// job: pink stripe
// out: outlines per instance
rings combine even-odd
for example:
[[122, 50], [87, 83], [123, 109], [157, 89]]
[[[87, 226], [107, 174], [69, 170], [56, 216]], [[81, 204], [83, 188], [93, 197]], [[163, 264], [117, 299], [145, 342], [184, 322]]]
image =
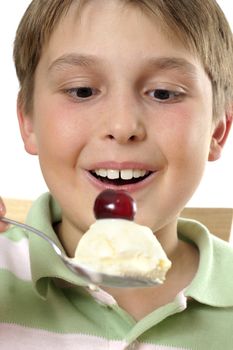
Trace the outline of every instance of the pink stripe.
[[5, 269], [10, 271], [19, 278], [26, 280], [31, 280], [30, 261], [29, 252], [28, 239], [24, 238], [17, 242], [11, 240], [4, 236], [0, 236], [0, 268]]
[[41, 350], [78, 350], [76, 349], [85, 350], [185, 350], [184, 348], [170, 347], [156, 345], [140, 344], [138, 342], [128, 345], [123, 341], [110, 341], [100, 337], [84, 335], [85, 334], [63, 334], [50, 332], [43, 330], [33, 329], [11, 324], [0, 324], [0, 350]]

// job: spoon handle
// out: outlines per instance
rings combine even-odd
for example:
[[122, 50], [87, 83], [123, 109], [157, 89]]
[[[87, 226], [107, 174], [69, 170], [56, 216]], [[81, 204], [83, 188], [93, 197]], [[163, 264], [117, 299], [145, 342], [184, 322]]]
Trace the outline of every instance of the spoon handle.
[[64, 256], [61, 250], [53, 240], [46, 235], [41, 231], [33, 227], [26, 224], [21, 223], [17, 221], [4, 217], [0, 217], [0, 221], [16, 226], [20, 227], [26, 230], [34, 233], [47, 241], [53, 248], [56, 252], [58, 254], [63, 258], [64, 258]]

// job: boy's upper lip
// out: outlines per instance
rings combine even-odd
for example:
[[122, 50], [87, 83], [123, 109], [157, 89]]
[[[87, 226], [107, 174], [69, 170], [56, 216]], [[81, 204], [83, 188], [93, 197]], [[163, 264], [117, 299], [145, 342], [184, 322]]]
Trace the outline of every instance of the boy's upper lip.
[[91, 171], [98, 169], [111, 169], [115, 170], [134, 169], [138, 169], [153, 172], [160, 170], [156, 167], [151, 165], [151, 164], [143, 162], [127, 161], [120, 162], [112, 161], [99, 161], [101, 162], [96, 162], [92, 164], [90, 164], [86, 170]]

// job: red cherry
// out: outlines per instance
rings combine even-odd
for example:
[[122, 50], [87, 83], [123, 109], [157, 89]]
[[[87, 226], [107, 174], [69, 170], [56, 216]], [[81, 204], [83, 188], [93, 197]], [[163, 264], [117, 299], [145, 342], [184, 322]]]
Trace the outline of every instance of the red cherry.
[[125, 219], [130, 220], [134, 220], [134, 216], [136, 212], [136, 204], [132, 197], [126, 192], [121, 190], [117, 191], [112, 190], [108, 189], [100, 193], [97, 197], [94, 204], [94, 212], [96, 219], [117, 218]]

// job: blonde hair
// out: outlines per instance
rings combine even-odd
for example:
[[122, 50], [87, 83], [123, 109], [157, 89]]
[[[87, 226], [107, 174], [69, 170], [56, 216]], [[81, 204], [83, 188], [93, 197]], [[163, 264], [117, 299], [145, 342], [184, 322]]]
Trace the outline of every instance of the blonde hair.
[[[233, 92], [233, 38], [231, 30], [225, 16], [215, 0], [115, 0], [128, 5], [136, 5], [140, 7], [142, 11], [146, 12], [160, 20], [160, 24], [166, 31], [168, 35], [175, 36], [179, 39], [198, 57], [202, 64], [212, 83], [213, 99], [213, 112], [214, 118], [218, 118], [224, 111], [232, 112]], [[26, 112], [31, 111], [33, 104], [33, 92], [35, 71], [41, 56], [43, 48], [48, 41], [53, 31], [60, 20], [68, 11], [73, 3], [77, 3], [78, 14], [80, 15], [82, 7], [92, 0], [33, 0], [26, 11], [19, 25], [16, 35], [14, 46], [14, 58], [17, 75], [20, 83], [19, 100]]]

